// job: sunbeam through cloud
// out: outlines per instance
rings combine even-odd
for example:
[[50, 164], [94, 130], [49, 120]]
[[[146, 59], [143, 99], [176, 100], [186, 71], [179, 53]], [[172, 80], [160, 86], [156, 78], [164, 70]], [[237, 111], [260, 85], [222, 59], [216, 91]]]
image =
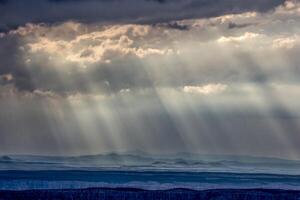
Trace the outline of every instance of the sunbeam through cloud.
[[[182, 188], [198, 190], [209, 189], [267, 189], [300, 190], [300, 182], [295, 180], [300, 173], [300, 60], [300, 0], [122, 0], [85, 0], [0, 0], [0, 199], [9, 199], [5, 190], [101, 188], [131, 188], [160, 190]], [[237, 182], [230, 175], [242, 177], [253, 181]], [[26, 177], [20, 181], [20, 172], [26, 170]], [[51, 174], [56, 172], [58, 177], [50, 181]], [[88, 171], [95, 174], [95, 178], [89, 178]], [[175, 177], [172, 181], [166, 173], [171, 173]], [[204, 181], [207, 176], [217, 181]], [[63, 177], [62, 170], [70, 174]], [[122, 179], [117, 181], [117, 171]], [[143, 172], [151, 174], [150, 180]], [[9, 170], [15, 170], [15, 176]]]

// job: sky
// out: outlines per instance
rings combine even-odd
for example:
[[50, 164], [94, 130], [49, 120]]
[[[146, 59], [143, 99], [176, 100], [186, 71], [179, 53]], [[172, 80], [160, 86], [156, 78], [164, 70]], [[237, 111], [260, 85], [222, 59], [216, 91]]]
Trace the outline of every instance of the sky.
[[300, 159], [300, 57], [300, 0], [84, 0], [0, 0], [0, 154], [22, 154], [77, 155], [113, 152], [141, 151], [158, 154], [185, 152], [205, 154], [223, 154]]

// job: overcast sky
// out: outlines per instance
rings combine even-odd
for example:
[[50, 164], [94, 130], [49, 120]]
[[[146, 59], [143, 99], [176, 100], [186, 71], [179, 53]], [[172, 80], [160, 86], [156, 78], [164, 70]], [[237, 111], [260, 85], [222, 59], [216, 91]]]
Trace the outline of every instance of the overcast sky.
[[299, 80], [300, 74], [300, 1], [296, 0], [88, 0], [0, 0], [0, 154], [51, 154], [55, 155], [94, 154], [107, 152], [141, 150], [152, 153], [192, 152], [207, 154], [236, 154], [300, 159], [300, 84]]

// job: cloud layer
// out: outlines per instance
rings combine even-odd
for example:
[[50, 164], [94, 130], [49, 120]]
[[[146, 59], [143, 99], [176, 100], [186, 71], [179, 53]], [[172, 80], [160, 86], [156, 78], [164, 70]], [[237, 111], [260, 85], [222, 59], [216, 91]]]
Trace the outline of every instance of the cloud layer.
[[[61, 94], [81, 92], [86, 93], [113, 93], [128, 89], [132, 90], [157, 87], [181, 88], [187, 86], [195, 86], [213, 83], [220, 83], [225, 84], [255, 82], [259, 83], [278, 82], [299, 82], [299, 72], [298, 68], [299, 60], [297, 54], [299, 47], [299, 32], [296, 28], [299, 24], [299, 4], [295, 2], [288, 2], [267, 13], [249, 12], [203, 19], [185, 20], [155, 25], [119, 24], [110, 25], [96, 24], [87, 24], [75, 22], [66, 22], [52, 25], [31, 23], [3, 34], [0, 38], [0, 54], [2, 61], [0, 65], [0, 75], [11, 79], [2, 78], [1, 84], [13, 84], [17, 89], [32, 91], [36, 90], [49, 91]], [[232, 24], [240, 24], [234, 28], [232, 28]], [[214, 52], [218, 52], [217, 57]]]
[[54, 23], [72, 20], [88, 23], [92, 22], [103, 23], [150, 23], [165, 22], [175, 20], [198, 18], [204, 18], [218, 16], [226, 14], [232, 14], [250, 11], [266, 12], [283, 3], [285, 0], [218, 0], [214, 1], [208, 0], [166, 0], [162, 1], [156, 0], [105, 0], [87, 0], [83, 1], [75, 0], [29, 0], [25, 1], [19, 0], [2, 0], [0, 3], [0, 24], [3, 30], [13, 26], [23, 25], [30, 22], [33, 23]]

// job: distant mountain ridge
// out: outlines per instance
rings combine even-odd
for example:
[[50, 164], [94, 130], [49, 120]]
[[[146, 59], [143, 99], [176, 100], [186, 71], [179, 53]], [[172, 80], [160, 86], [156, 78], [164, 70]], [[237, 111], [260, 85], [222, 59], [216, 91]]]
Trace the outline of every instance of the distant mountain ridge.
[[246, 156], [216, 155], [207, 155], [183, 153], [164, 155], [153, 155], [141, 152], [136, 153], [132, 152], [130, 153], [113, 153], [93, 155], [71, 156], [52, 156], [30, 155], [6, 155], [0, 156], [0, 170], [6, 170], [10, 169], [21, 170], [25, 170], [30, 168], [36, 170], [69, 169], [96, 169], [94, 170], [113, 169], [140, 170], [169, 170], [212, 171], [226, 172], [230, 171], [237, 172], [264, 172], [285, 173], [300, 174], [300, 161], [280, 159], [278, 158], [269, 158]]

